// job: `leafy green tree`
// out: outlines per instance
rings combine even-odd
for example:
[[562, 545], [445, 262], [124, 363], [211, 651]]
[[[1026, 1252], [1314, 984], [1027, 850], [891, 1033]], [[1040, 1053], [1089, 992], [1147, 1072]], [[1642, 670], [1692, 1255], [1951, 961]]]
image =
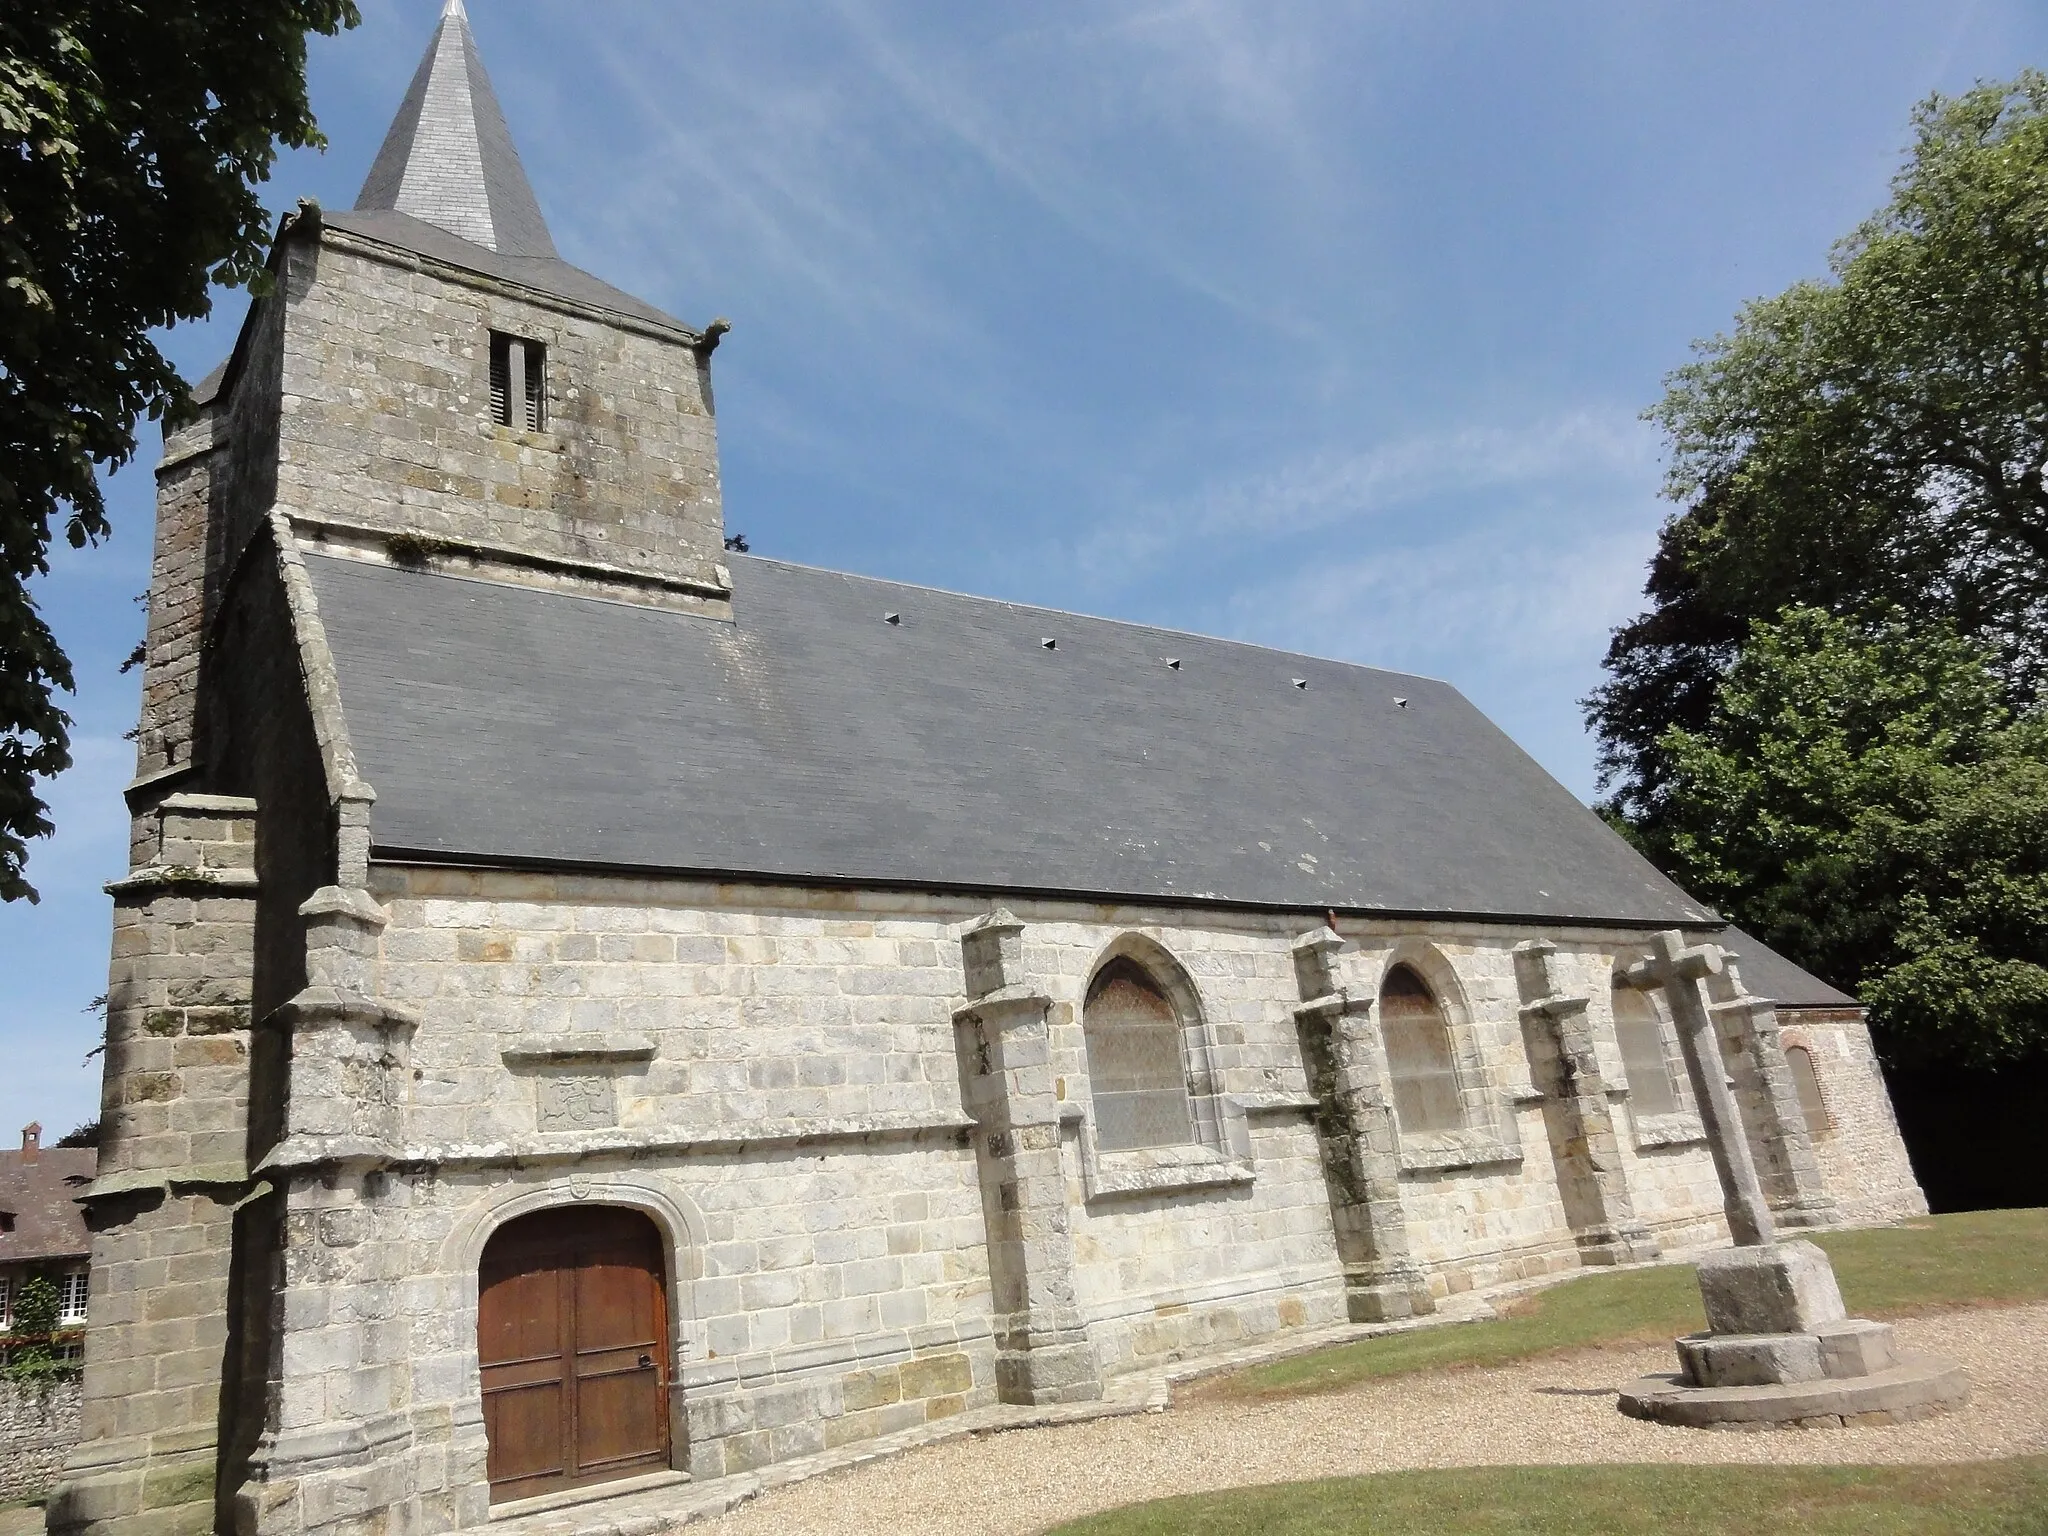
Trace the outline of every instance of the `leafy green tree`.
[[1673, 767], [1664, 744], [1670, 727], [1701, 728], [1752, 624], [1799, 604], [1872, 619], [1899, 607], [1986, 643], [2008, 702], [2037, 698], [2048, 671], [2048, 101], [2048, 75], [2030, 71], [2011, 83], [1928, 100], [1915, 113], [1915, 142], [1888, 204], [1835, 248], [1830, 275], [1745, 306], [1732, 333], [1701, 343], [1652, 413], [1672, 445], [1666, 493], [1683, 508], [1665, 525], [1646, 588], [1650, 609], [1616, 632], [1607, 657], [1608, 681], [1587, 699], [1588, 720], [1600, 734], [1609, 804], [1655, 857], [1665, 857]]
[[203, 4], [152, 4], [142, 0], [11, 0], [0, 8], [0, 899], [35, 898], [24, 876], [28, 840], [52, 830], [35, 782], [68, 766], [68, 718], [53, 696], [72, 687], [71, 666], [34, 605], [27, 583], [45, 571], [54, 526], [76, 547], [97, 541], [109, 531], [94, 470], [123, 464], [134, 454], [136, 422], [177, 408], [186, 389], [149, 332], [210, 313], [213, 285], [251, 285], [264, 275], [270, 224], [255, 188], [268, 177], [278, 146], [321, 143], [305, 95], [306, 33], [333, 34], [358, 20], [352, 0], [208, 0]]
[[1991, 649], [1942, 626], [1909, 625], [1899, 613], [1865, 627], [1814, 608], [1795, 608], [1776, 623], [1754, 624], [1701, 729], [1669, 728], [1658, 743], [1669, 766], [1665, 831], [1675, 873], [1773, 946], [1861, 991], [1886, 1058], [1895, 1062], [1935, 1058], [1988, 1066], [2048, 1049], [2048, 719], [2038, 710], [2014, 714]]
[[69, 1364], [59, 1358], [50, 1338], [57, 1330], [61, 1312], [61, 1299], [56, 1285], [47, 1275], [35, 1274], [24, 1281], [15, 1303], [13, 1333], [22, 1341], [9, 1351], [7, 1373], [12, 1379], [31, 1380], [59, 1373]]

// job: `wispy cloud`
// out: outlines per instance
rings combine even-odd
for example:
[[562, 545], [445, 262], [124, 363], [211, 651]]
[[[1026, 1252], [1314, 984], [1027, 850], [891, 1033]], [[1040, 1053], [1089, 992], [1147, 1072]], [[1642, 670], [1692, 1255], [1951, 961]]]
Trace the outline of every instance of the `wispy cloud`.
[[1146, 503], [1088, 533], [1077, 553], [1083, 568], [1092, 572], [1128, 567], [1172, 546], [1319, 530], [1374, 519], [1441, 498], [1575, 485], [1604, 497], [1618, 491], [1634, 498], [1655, 481], [1657, 448], [1653, 433], [1632, 416], [1619, 411], [1582, 409], [1527, 425], [1478, 424], [1420, 434], [1355, 450], [1323, 448], [1244, 477], [1215, 483], [1184, 497]]
[[1228, 599], [1225, 627], [1242, 639], [1449, 680], [1583, 799], [1595, 791], [1594, 745], [1580, 727], [1578, 702], [1600, 679], [1599, 662], [1612, 627], [1637, 610], [1643, 571], [1655, 530], [1624, 506], [1561, 508], [1523, 505], [1518, 512], [1456, 537], [1401, 550], [1331, 560], [1239, 587]]
[[1315, 564], [1236, 590], [1227, 602], [1233, 629], [1248, 638], [1457, 679], [1486, 670], [1521, 677], [1562, 665], [1582, 671], [1596, 664], [1609, 629], [1635, 607], [1651, 537], [1644, 529], [1605, 519], [1593, 524], [1553, 511], [1553, 515], [1506, 518], [1451, 541]]
[[[1245, 7], [1218, 0], [1104, 9], [1013, 28], [971, 56], [915, 37], [869, 0], [837, 0], [834, 7], [877, 74], [923, 122], [965, 149], [1085, 242], [1162, 277], [1234, 316], [1312, 336], [1314, 328], [1269, 291], [1230, 280], [1228, 265], [1188, 241], [1175, 199], [1151, 186], [1146, 163], [1121, 154], [1134, 140], [1201, 154], [1231, 140], [1240, 153], [1259, 150], [1280, 175], [1263, 178], [1261, 202], [1271, 204], [1294, 182], [1300, 207], [1322, 203], [1336, 184], [1327, 164], [1331, 141], [1312, 127], [1302, 111], [1316, 54], [1311, 30], [1262, 7], [1256, 20]], [[1051, 98], [1067, 104], [1059, 114], [1043, 110]]]

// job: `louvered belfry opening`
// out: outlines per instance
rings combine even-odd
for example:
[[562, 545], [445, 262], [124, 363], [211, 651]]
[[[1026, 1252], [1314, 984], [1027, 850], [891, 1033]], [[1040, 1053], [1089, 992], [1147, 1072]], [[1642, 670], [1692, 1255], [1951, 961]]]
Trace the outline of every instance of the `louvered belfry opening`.
[[1465, 1120], [1447, 1018], [1430, 988], [1411, 967], [1399, 963], [1388, 972], [1381, 989], [1380, 1012], [1397, 1122], [1404, 1133], [1458, 1130]]
[[1176, 1008], [1153, 977], [1137, 962], [1118, 956], [1100, 969], [1085, 996], [1083, 1019], [1097, 1146], [1106, 1152], [1188, 1144], [1196, 1138], [1182, 1047], [1182, 1023]]
[[490, 335], [490, 410], [494, 424], [532, 432], [546, 429], [545, 345], [537, 341], [494, 331]]

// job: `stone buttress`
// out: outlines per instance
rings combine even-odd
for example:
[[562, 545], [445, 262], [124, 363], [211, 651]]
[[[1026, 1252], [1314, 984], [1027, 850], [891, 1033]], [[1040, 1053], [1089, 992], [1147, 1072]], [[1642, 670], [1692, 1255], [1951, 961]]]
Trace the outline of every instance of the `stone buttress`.
[[1589, 1018], [1590, 998], [1563, 994], [1552, 978], [1555, 944], [1533, 939], [1515, 947], [1517, 978], [1523, 1001], [1521, 1016], [1535, 1083], [1540, 1087], [1566, 1213], [1582, 1257], [1587, 1264], [1616, 1264], [1654, 1260], [1661, 1247], [1636, 1215], [1622, 1161], [1613, 1116]]
[[1435, 1310], [1425, 1275], [1411, 1258], [1401, 1197], [1398, 1149], [1384, 1045], [1373, 1017], [1376, 999], [1356, 996], [1338, 982], [1337, 960], [1346, 942], [1326, 926], [1297, 939], [1292, 950], [1300, 1003], [1294, 1013], [1310, 1087], [1318, 1102], [1317, 1119], [1332, 1220], [1343, 1265], [1347, 1312], [1353, 1321], [1386, 1321]]
[[1032, 988], [1023, 974], [1023, 925], [1004, 911], [967, 926], [961, 940], [969, 1003], [956, 1013], [964, 1105], [976, 1125], [976, 1155], [980, 1168], [996, 1311], [997, 1387], [1003, 1402], [1056, 1403], [1101, 1397], [1101, 1371], [1077, 1306], [1060, 1115], [1050, 1051], [1050, 997]]
[[166, 796], [139, 817], [138, 866], [110, 888], [115, 906], [98, 1176], [83, 1200], [94, 1235], [80, 1442], [48, 1507], [49, 1529], [159, 1535], [213, 1530], [219, 1421], [224, 1394], [235, 1209], [245, 1192], [250, 1018], [257, 899], [254, 802], [236, 797], [183, 793]]

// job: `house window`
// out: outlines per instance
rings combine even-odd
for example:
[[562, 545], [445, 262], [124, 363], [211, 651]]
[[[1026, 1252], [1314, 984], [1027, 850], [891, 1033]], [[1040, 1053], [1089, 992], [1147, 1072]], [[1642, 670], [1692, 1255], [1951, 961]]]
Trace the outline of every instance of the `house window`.
[[1679, 1113], [1681, 1106], [1667, 1048], [1663, 1023], [1649, 994], [1632, 986], [1616, 985], [1612, 993], [1614, 1020], [1633, 1111], [1639, 1118]]
[[1387, 974], [1380, 993], [1380, 1022], [1385, 1043], [1397, 1122], [1404, 1133], [1450, 1131], [1462, 1128], [1465, 1118], [1448, 1022], [1440, 1004], [1418, 973], [1407, 965], [1395, 965]]
[[13, 1326], [13, 1308], [15, 1288], [14, 1278], [10, 1275], [0, 1275], [0, 1332], [11, 1331]]
[[1116, 957], [1099, 969], [1087, 992], [1083, 1012], [1083, 1031], [1091, 1085], [1096, 1144], [1102, 1151], [1124, 1151], [1192, 1143], [1197, 1138], [1182, 1049], [1182, 1021], [1172, 1001], [1145, 968], [1127, 957]]
[[546, 348], [541, 342], [494, 331], [490, 333], [490, 403], [492, 420], [496, 425], [538, 432], [546, 428]]
[[76, 1270], [65, 1274], [61, 1279], [59, 1321], [63, 1324], [82, 1324], [86, 1319], [89, 1282], [89, 1273], [85, 1270]]
[[1806, 1128], [1810, 1136], [1820, 1136], [1827, 1132], [1831, 1125], [1812, 1052], [1807, 1046], [1794, 1045], [1786, 1048], [1785, 1055], [1790, 1069], [1797, 1098]]

